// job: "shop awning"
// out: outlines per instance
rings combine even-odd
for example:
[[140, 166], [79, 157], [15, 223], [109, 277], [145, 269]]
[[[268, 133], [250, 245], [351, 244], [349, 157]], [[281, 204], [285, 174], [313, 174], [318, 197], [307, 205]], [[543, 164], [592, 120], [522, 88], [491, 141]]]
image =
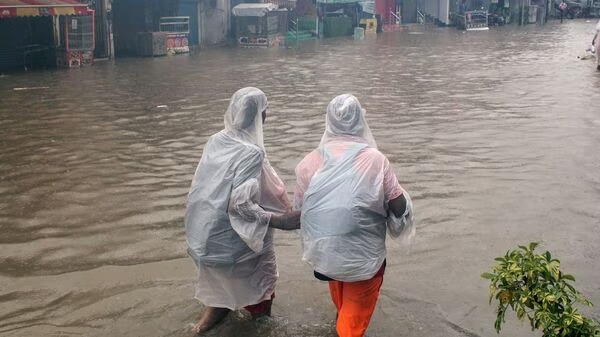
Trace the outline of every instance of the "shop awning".
[[75, 0], [0, 0], [0, 18], [20, 17], [25, 16], [47, 16], [70, 15], [75, 15], [88, 14], [92, 12], [88, 8], [87, 4], [83, 4]]
[[279, 9], [277, 5], [270, 3], [242, 3], [244, 4], [239, 4], [232, 8], [233, 15], [238, 16], [250, 16], [261, 17], [271, 11]]

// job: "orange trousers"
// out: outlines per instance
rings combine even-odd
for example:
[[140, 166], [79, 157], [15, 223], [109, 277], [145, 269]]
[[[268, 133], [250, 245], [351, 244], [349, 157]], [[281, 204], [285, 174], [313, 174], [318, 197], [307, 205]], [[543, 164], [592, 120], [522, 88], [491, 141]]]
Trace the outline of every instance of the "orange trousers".
[[329, 281], [330, 294], [338, 312], [336, 327], [339, 337], [363, 337], [369, 325], [370, 320], [373, 313], [380, 293], [380, 289], [383, 281], [383, 272], [381, 271], [369, 280], [353, 282]]

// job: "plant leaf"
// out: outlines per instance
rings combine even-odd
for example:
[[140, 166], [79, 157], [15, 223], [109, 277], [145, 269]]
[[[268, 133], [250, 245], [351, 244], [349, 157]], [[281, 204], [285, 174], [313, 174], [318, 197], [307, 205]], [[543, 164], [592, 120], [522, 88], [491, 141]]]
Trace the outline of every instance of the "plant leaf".
[[495, 276], [495, 274], [489, 273], [486, 272], [486, 273], [481, 274], [481, 277], [485, 279], [493, 279]]

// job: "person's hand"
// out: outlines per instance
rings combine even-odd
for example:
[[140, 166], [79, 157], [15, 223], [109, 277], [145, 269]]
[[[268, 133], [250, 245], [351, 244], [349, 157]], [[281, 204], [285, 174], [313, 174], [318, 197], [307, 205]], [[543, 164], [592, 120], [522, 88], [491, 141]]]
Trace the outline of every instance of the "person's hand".
[[273, 214], [269, 223], [269, 226], [275, 228], [285, 230], [294, 230], [300, 228], [300, 217], [301, 213], [298, 211], [292, 211], [286, 213], [282, 215], [277, 215]]

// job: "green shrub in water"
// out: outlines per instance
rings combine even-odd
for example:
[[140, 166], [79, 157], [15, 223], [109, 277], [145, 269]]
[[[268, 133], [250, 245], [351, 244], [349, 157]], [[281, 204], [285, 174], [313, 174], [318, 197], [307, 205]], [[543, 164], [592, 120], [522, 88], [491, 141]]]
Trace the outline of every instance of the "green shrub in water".
[[538, 329], [543, 332], [543, 337], [600, 337], [600, 326], [598, 322], [581, 314], [574, 306], [577, 302], [591, 307], [592, 303], [580, 294], [569, 282], [574, 282], [575, 278], [571, 275], [561, 273], [560, 268], [560, 261], [552, 257], [549, 251], [538, 255], [534, 251], [539, 243], [533, 242], [526, 246], [519, 246], [519, 249], [510, 250], [502, 257], [498, 257], [491, 273], [484, 273], [480, 276], [489, 280], [490, 305], [494, 299], [498, 301], [497, 316], [495, 323], [495, 329], [499, 333], [505, 320], [505, 313], [509, 307], [515, 312], [518, 319], [522, 321], [527, 318], [531, 325], [532, 331]]

